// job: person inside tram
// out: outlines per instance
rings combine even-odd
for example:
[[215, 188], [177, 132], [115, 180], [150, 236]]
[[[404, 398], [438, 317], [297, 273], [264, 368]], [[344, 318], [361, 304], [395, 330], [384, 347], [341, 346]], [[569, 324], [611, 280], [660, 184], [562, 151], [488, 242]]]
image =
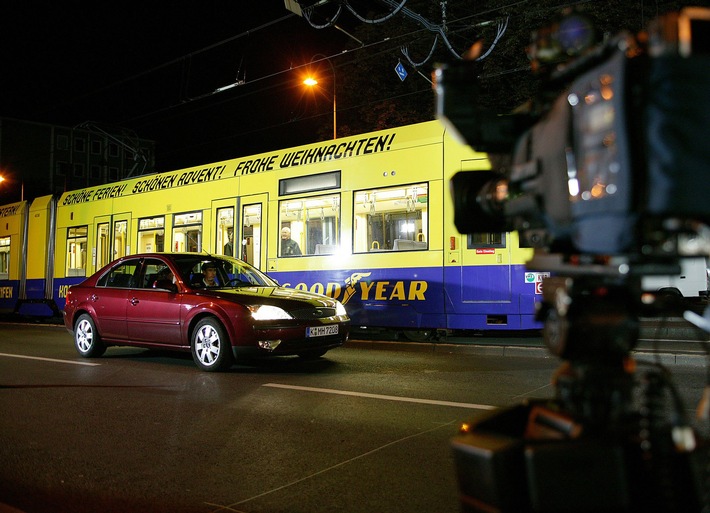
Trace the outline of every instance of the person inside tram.
[[233, 243], [233, 230], [229, 229], [231, 230], [228, 230], [228, 241], [224, 246], [224, 255], [229, 256], [233, 256], [234, 254]]
[[291, 239], [291, 230], [287, 227], [283, 227], [281, 231], [281, 256], [297, 256], [302, 255], [301, 250], [297, 242]]

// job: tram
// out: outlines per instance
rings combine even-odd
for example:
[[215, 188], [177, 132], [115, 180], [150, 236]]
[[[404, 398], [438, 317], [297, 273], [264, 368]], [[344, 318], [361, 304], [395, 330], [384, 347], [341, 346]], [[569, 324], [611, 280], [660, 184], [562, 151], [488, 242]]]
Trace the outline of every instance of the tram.
[[534, 319], [535, 303], [540, 297], [542, 274], [525, 270], [532, 250], [519, 247], [517, 233], [458, 234], [453, 221], [453, 205], [447, 185], [455, 172], [490, 169], [487, 157], [456, 141], [437, 120], [413, 125], [218, 162], [63, 193], [59, 198], [48, 196], [0, 207], [0, 310], [32, 315], [57, 315], [63, 308], [67, 289], [116, 258], [133, 253], [159, 251], [194, 251], [237, 256], [261, 269], [285, 286], [321, 293], [341, 300], [356, 327], [396, 329], [417, 340], [442, 330], [535, 330], [541, 327]]

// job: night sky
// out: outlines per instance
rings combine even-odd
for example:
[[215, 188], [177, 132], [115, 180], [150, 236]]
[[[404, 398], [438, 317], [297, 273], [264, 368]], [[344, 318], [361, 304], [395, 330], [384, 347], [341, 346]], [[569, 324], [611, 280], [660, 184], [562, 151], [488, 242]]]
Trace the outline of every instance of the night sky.
[[[3, 6], [0, 21], [0, 116], [68, 126], [90, 121], [106, 126], [119, 126], [133, 130], [139, 137], [156, 141], [156, 171], [168, 170], [317, 141], [313, 125], [330, 122], [326, 115], [318, 117], [313, 105], [307, 105], [298, 73], [292, 69], [309, 62], [316, 53], [332, 55], [352, 47], [352, 41], [335, 29], [316, 30], [285, 8], [283, 0], [138, 2], [128, 1], [113, 3], [79, 2], [11, 2]], [[215, 94], [215, 90], [233, 83], [239, 78], [246, 84]], [[319, 107], [327, 115], [327, 104]]]

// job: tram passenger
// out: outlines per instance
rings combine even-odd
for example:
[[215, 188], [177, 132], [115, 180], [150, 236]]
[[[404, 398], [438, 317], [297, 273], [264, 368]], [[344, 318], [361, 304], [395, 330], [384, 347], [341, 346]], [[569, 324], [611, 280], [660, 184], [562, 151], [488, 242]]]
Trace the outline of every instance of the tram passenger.
[[297, 242], [291, 239], [291, 231], [289, 227], [284, 227], [281, 231], [281, 256], [297, 256], [302, 255], [300, 248]]
[[233, 232], [230, 228], [230, 230], [228, 230], [228, 241], [224, 246], [224, 255], [228, 256], [232, 256], [234, 255], [233, 244]]

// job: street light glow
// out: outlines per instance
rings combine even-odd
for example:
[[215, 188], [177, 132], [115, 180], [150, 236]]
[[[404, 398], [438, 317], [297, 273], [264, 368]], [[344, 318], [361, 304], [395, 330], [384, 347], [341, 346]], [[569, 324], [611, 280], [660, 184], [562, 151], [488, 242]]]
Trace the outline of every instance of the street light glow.
[[[335, 68], [330, 59], [322, 54], [317, 54], [311, 58], [311, 64], [319, 57], [323, 60], [327, 61], [331, 68], [332, 74], [333, 100], [333, 139], [337, 139], [337, 111], [336, 88], [336, 77]], [[318, 84], [317, 80], [311, 76], [309, 76], [303, 80], [303, 84], [312, 87]]]

